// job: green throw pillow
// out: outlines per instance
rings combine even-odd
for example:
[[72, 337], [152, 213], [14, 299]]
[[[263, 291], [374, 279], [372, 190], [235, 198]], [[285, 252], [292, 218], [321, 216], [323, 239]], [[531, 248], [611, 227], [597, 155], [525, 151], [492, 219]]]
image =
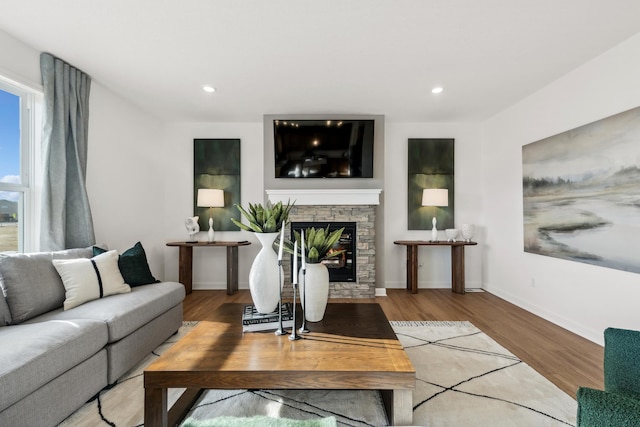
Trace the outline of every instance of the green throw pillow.
[[[118, 261], [118, 267], [126, 283], [133, 287], [143, 285], [161, 282], [152, 275], [150, 270], [144, 249], [139, 241], [133, 247], [127, 250], [120, 255]], [[94, 256], [106, 252], [106, 250], [94, 245], [93, 250]]]

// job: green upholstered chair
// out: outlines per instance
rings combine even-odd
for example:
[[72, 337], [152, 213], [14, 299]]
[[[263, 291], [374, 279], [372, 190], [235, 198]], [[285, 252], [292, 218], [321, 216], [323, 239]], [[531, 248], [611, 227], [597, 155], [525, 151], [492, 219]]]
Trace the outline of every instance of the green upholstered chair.
[[577, 420], [577, 427], [629, 426], [640, 426], [640, 331], [611, 328], [607, 328], [604, 333], [605, 342], [604, 353], [604, 391], [582, 387], [578, 389], [577, 396], [578, 407]]

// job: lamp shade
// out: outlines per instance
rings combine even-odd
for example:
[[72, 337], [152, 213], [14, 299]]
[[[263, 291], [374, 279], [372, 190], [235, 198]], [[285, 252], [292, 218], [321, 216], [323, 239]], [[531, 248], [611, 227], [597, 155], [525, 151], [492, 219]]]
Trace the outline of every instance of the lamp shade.
[[448, 189], [423, 189], [422, 202], [422, 206], [439, 206], [444, 207], [448, 206]]
[[224, 207], [224, 191], [220, 189], [198, 189], [197, 198], [197, 207]]

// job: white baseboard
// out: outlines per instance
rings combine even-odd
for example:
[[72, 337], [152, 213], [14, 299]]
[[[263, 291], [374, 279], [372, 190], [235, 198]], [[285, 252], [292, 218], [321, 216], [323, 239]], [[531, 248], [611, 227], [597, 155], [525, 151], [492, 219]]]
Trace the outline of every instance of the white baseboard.
[[386, 288], [375, 288], [375, 297], [387, 297]]
[[557, 325], [574, 333], [599, 345], [604, 345], [602, 331], [594, 331], [572, 321], [564, 317], [539, 306], [528, 302], [499, 287], [493, 286], [485, 286], [484, 290], [526, 310], [536, 315]]

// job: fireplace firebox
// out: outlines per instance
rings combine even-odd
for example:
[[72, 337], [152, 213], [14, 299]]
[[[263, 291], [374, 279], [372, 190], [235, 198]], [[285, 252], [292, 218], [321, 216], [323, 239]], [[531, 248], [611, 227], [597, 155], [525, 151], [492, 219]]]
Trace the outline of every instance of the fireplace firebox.
[[291, 222], [291, 236], [293, 236], [293, 231], [300, 233], [301, 230], [313, 227], [326, 229], [328, 225], [330, 232], [337, 230], [344, 227], [341, 237], [335, 246], [336, 250], [344, 250], [345, 252], [338, 256], [322, 261], [328, 268], [330, 282], [356, 282], [356, 259], [357, 235], [356, 222]]

